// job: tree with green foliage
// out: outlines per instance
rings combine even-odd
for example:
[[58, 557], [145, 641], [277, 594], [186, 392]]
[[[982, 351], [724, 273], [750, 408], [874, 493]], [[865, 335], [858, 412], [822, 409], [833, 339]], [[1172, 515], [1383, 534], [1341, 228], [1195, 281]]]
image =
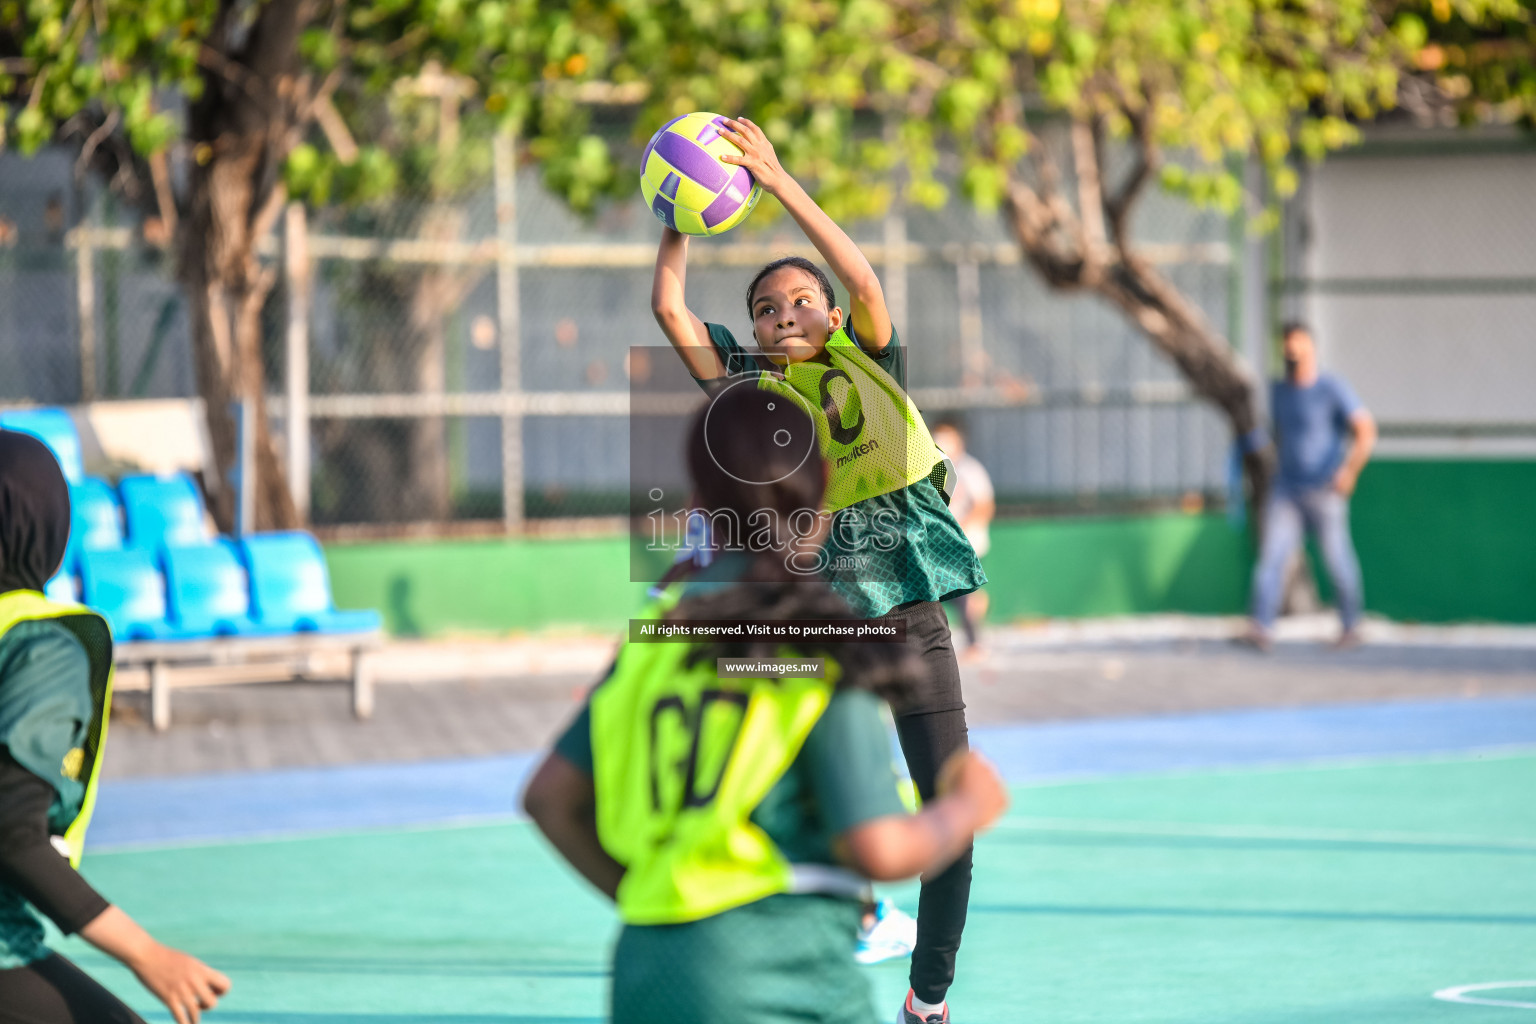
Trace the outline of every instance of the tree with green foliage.
[[1420, 9], [1427, 39], [1414, 55], [1419, 74], [1405, 81], [1404, 104], [1420, 122], [1471, 125], [1502, 124], [1517, 125], [1527, 131], [1536, 130], [1536, 0], [1526, 0], [1489, 9], [1441, 0], [1421, 0]]
[[[1001, 212], [1032, 268], [1055, 289], [1093, 294], [1113, 305], [1176, 365], [1195, 392], [1221, 409], [1237, 438], [1258, 438], [1255, 384], [1222, 334], [1159, 268], [1135, 235], [1136, 204], [1153, 185], [1267, 228], [1298, 183], [1297, 160], [1313, 160], [1358, 141], [1360, 124], [1395, 108], [1403, 82], [1423, 69], [1428, 17], [1487, 31], [1529, 29], [1529, 11], [1516, 0], [1433, 0], [1428, 5], [1382, 0], [965, 0], [723, 0], [715, 3], [633, 0], [622, 4], [624, 49], [609, 72], [617, 80], [653, 84], [640, 123], [649, 126], [694, 108], [749, 112], [774, 138], [787, 167], [818, 182], [822, 197], [841, 214], [876, 214], [892, 200], [898, 171], [910, 201], [939, 206], [955, 186], [977, 207]], [[1261, 500], [1271, 475], [1271, 450], [1248, 443], [1244, 461], [1254, 497]], [[1264, 194], [1245, 191], [1245, 165], [1253, 160], [1263, 168]], [[887, 128], [859, 124], [863, 112], [878, 116]]]
[[[233, 401], [254, 402], [257, 427], [257, 527], [295, 526], [297, 517], [266, 416], [260, 313], [275, 283], [276, 270], [257, 256], [294, 186], [316, 199], [363, 200], [389, 195], [414, 168], [435, 163], [408, 131], [362, 133], [387, 105], [398, 82], [437, 74], [466, 84], [459, 100], [467, 133], [491, 123], [515, 127], [569, 197], [578, 202], [613, 175], [606, 148], [586, 131], [590, 111], [578, 88], [611, 49], [602, 18], [584, 25], [572, 7], [526, 0], [94, 0], [0, 0], [0, 142], [28, 153], [57, 138], [78, 144], [82, 168], [93, 167], [152, 218], [146, 223], [171, 240], [190, 315], [199, 391], [205, 402], [217, 470], [226, 475], [236, 459]], [[214, 498], [214, 515], [228, 529], [234, 515], [227, 487]]]
[[[1297, 184], [1296, 163], [1353, 144], [1361, 123], [1392, 109], [1411, 82], [1463, 88], [1462, 111], [1532, 109], [1529, 0], [656, 0], [560, 3], [494, 0], [0, 0], [0, 88], [9, 142], [29, 151], [62, 134], [77, 138], [82, 156], [171, 228], [191, 312], [198, 377], [221, 470], [235, 458], [230, 400], [241, 396], [258, 406], [259, 525], [288, 525], [295, 517], [265, 421], [259, 314], [274, 281], [256, 254], [290, 191], [318, 201], [380, 199], [423, 176], [441, 190], [444, 163], [391, 98], [399, 82], [443, 75], [464, 86], [457, 108], [464, 140], [483, 139], [492, 124], [515, 128], [549, 184], [579, 210], [636, 189], [629, 152], [670, 115], [700, 109], [750, 113], [772, 136], [788, 168], [810, 181], [836, 216], [877, 215], [896, 198], [937, 206], [953, 191], [1006, 219], [1028, 262], [1053, 288], [1096, 295], [1122, 311], [1246, 439], [1258, 426], [1254, 385], [1217, 327], [1160, 270], [1134, 232], [1137, 203], [1153, 185], [1265, 226]], [[1271, 454], [1250, 445], [1245, 461], [1256, 497], [1268, 486]], [[1263, 167], [1264, 195], [1245, 192], [1244, 164]], [[173, 175], [168, 153], [186, 168]]]

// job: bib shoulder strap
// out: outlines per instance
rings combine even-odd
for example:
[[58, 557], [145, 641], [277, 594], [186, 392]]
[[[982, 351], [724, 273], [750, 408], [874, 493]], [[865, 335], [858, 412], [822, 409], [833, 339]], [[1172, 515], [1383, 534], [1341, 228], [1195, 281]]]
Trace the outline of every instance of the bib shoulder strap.
[[11, 591], [0, 596], [0, 635], [22, 622], [48, 620], [59, 621], [79, 637], [93, 660], [102, 659], [110, 661], [112, 644], [111, 630], [107, 621], [99, 612], [79, 603], [54, 601], [35, 591]]

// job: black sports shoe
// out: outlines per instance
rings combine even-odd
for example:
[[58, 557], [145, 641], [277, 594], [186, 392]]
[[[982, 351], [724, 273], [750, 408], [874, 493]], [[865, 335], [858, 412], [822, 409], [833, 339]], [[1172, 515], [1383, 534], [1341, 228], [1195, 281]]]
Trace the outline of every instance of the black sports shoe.
[[895, 1024], [950, 1024], [949, 1008], [947, 1002], [944, 1005], [942, 1012], [929, 1014], [925, 1018], [912, 1009], [911, 1000], [914, 993], [909, 989], [908, 995], [905, 999]]

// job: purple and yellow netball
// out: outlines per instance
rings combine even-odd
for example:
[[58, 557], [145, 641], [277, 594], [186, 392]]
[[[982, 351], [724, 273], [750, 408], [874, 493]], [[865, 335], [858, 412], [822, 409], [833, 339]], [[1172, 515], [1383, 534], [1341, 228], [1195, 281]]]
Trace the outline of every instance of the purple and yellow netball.
[[727, 118], [710, 112], [695, 112], [671, 120], [653, 135], [642, 158], [641, 185], [645, 202], [661, 223], [685, 234], [709, 236], [724, 233], [747, 219], [761, 196], [761, 189], [746, 168], [721, 161], [723, 155], [738, 155], [741, 151], [720, 133]]

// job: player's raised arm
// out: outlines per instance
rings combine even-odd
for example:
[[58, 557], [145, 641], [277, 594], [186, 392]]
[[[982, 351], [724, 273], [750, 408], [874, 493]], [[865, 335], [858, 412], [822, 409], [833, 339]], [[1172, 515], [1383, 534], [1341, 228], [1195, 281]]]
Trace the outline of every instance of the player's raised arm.
[[726, 368], [710, 339], [705, 325], [685, 304], [685, 284], [688, 237], [670, 228], [663, 227], [656, 261], [651, 302], [653, 313], [660, 327], [693, 376], [701, 381], [726, 376]]
[[748, 118], [726, 120], [727, 131], [721, 133], [742, 150], [741, 156], [723, 155], [720, 160], [746, 167], [765, 191], [776, 196], [825, 259], [850, 296], [850, 322], [859, 341], [869, 351], [881, 351], [889, 343], [892, 332], [891, 320], [876, 273], [860, 249], [783, 168], [763, 130]]

